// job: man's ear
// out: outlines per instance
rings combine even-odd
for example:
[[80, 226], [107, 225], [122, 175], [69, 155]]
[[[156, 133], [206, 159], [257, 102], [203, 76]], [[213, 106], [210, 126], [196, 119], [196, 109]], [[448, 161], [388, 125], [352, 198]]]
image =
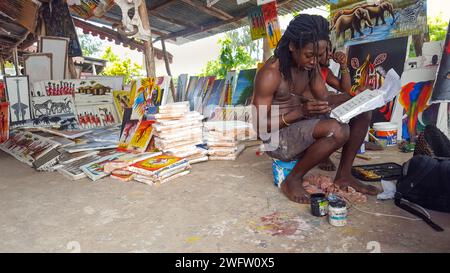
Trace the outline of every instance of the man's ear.
[[296, 48], [295, 49], [295, 45], [291, 42], [289, 42], [289, 50], [290, 52], [294, 52]]

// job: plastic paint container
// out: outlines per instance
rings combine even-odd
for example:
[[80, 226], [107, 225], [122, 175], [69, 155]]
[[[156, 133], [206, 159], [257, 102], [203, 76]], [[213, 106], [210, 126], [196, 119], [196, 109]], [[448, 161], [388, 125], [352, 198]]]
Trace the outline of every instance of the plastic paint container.
[[381, 141], [379, 142], [385, 143], [386, 146], [395, 146], [397, 143], [397, 128], [398, 128], [397, 124], [389, 122], [382, 122], [378, 123], [374, 123], [373, 128], [375, 131], [375, 137], [376, 137]]
[[329, 198], [328, 213], [328, 219], [330, 224], [337, 227], [341, 227], [346, 225], [347, 223], [347, 211], [346, 202], [343, 200], [339, 198], [333, 197], [335, 198]]
[[272, 167], [274, 179], [274, 184], [276, 187], [280, 187], [282, 183], [289, 174], [295, 166], [297, 162], [297, 160], [287, 162], [272, 158]]
[[312, 215], [319, 217], [321, 217], [327, 215], [328, 211], [328, 201], [324, 193], [318, 193], [317, 194], [313, 194], [310, 196], [311, 206], [311, 211]]

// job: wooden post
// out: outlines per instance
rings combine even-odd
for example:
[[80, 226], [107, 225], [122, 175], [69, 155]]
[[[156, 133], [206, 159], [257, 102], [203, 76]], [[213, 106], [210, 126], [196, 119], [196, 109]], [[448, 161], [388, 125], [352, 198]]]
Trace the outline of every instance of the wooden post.
[[267, 61], [272, 55], [273, 54], [268, 42], [267, 37], [264, 37], [263, 40], [263, 59], [262, 61], [263, 63]]
[[72, 57], [68, 57], [68, 64], [69, 74], [71, 79], [78, 79], [78, 75], [76, 71], [75, 65]]
[[5, 77], [6, 73], [5, 66], [5, 62], [3, 58], [4, 57], [0, 57], [0, 66], [2, 75], [4, 75]]
[[168, 58], [166, 48], [164, 39], [161, 39], [162, 48], [164, 57], [165, 65], [168, 76], [172, 77], [171, 78], [170, 82], [170, 86], [174, 102], [176, 101], [176, 98], [175, 93], [176, 95], [175, 88], [173, 82], [172, 75], [170, 69], [169, 59]]
[[[154, 56], [154, 52], [151, 35], [150, 33], [150, 37], [149, 41], [144, 41], [144, 50], [145, 62], [147, 74], [148, 77], [156, 77], [156, 73]], [[142, 1], [142, 2], [138, 9], [139, 15], [142, 21], [143, 27], [144, 29], [149, 31], [151, 34], [151, 31], [148, 14], [146, 5], [146, 1]]]
[[17, 48], [16, 46], [13, 50], [13, 61], [16, 72], [16, 76], [20, 75], [19, 67], [18, 52]]

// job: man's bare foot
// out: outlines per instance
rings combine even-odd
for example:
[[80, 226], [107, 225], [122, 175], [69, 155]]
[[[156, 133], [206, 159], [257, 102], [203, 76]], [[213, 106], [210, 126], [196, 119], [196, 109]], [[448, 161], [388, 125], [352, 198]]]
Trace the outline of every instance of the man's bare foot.
[[379, 192], [378, 188], [375, 187], [371, 185], [368, 185], [364, 184], [351, 175], [347, 176], [342, 176], [338, 178], [336, 177], [334, 183], [344, 190], [345, 189], [349, 186], [353, 188], [357, 191], [365, 194], [372, 195], [377, 195]]
[[335, 165], [331, 160], [329, 157], [328, 158], [320, 163], [319, 164], [319, 168], [325, 171], [334, 171], [336, 170], [336, 166]]
[[303, 186], [302, 180], [300, 179], [298, 180], [292, 179], [288, 177], [283, 181], [281, 185], [281, 189], [288, 199], [294, 202], [300, 203], [303, 204], [307, 204], [311, 201], [309, 199], [309, 195], [306, 191]]

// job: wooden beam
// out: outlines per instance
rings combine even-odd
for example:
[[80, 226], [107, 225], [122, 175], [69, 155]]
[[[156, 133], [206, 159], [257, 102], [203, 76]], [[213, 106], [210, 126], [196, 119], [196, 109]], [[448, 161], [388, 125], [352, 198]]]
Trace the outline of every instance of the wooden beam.
[[194, 7], [205, 13], [218, 18], [222, 20], [228, 20], [233, 18], [234, 17], [224, 12], [219, 9], [213, 7], [209, 8], [206, 6], [200, 3], [190, 0], [181, 0], [181, 1]]
[[171, 77], [170, 82], [170, 87], [172, 95], [174, 102], [176, 102], [176, 98], [175, 93], [176, 95], [175, 88], [173, 83], [172, 74], [170, 68], [169, 60], [168, 60], [166, 48], [165, 43], [165, 42], [163, 39], [161, 40], [162, 48], [164, 56], [165, 65], [168, 76], [170, 76]]
[[141, 17], [142, 25], [144, 29], [150, 32], [150, 34], [149, 41], [144, 41], [144, 52], [146, 69], [147, 73], [147, 77], [156, 77], [156, 72], [155, 63], [154, 52], [151, 35], [151, 29], [149, 21], [149, 18], [146, 5], [146, 1], [142, 1], [142, 2], [138, 9], [139, 15]]
[[[119, 24], [123, 23], [121, 21], [110, 17], [104, 16], [101, 18], [108, 22], [112, 24]], [[152, 35], [153, 33], [159, 36], [166, 36], [167, 34], [168, 33], [164, 33], [160, 31], [152, 29]], [[176, 41], [176, 39], [172, 39], [175, 41]], [[74, 17], [73, 17], [74, 19], [76, 18]]]

